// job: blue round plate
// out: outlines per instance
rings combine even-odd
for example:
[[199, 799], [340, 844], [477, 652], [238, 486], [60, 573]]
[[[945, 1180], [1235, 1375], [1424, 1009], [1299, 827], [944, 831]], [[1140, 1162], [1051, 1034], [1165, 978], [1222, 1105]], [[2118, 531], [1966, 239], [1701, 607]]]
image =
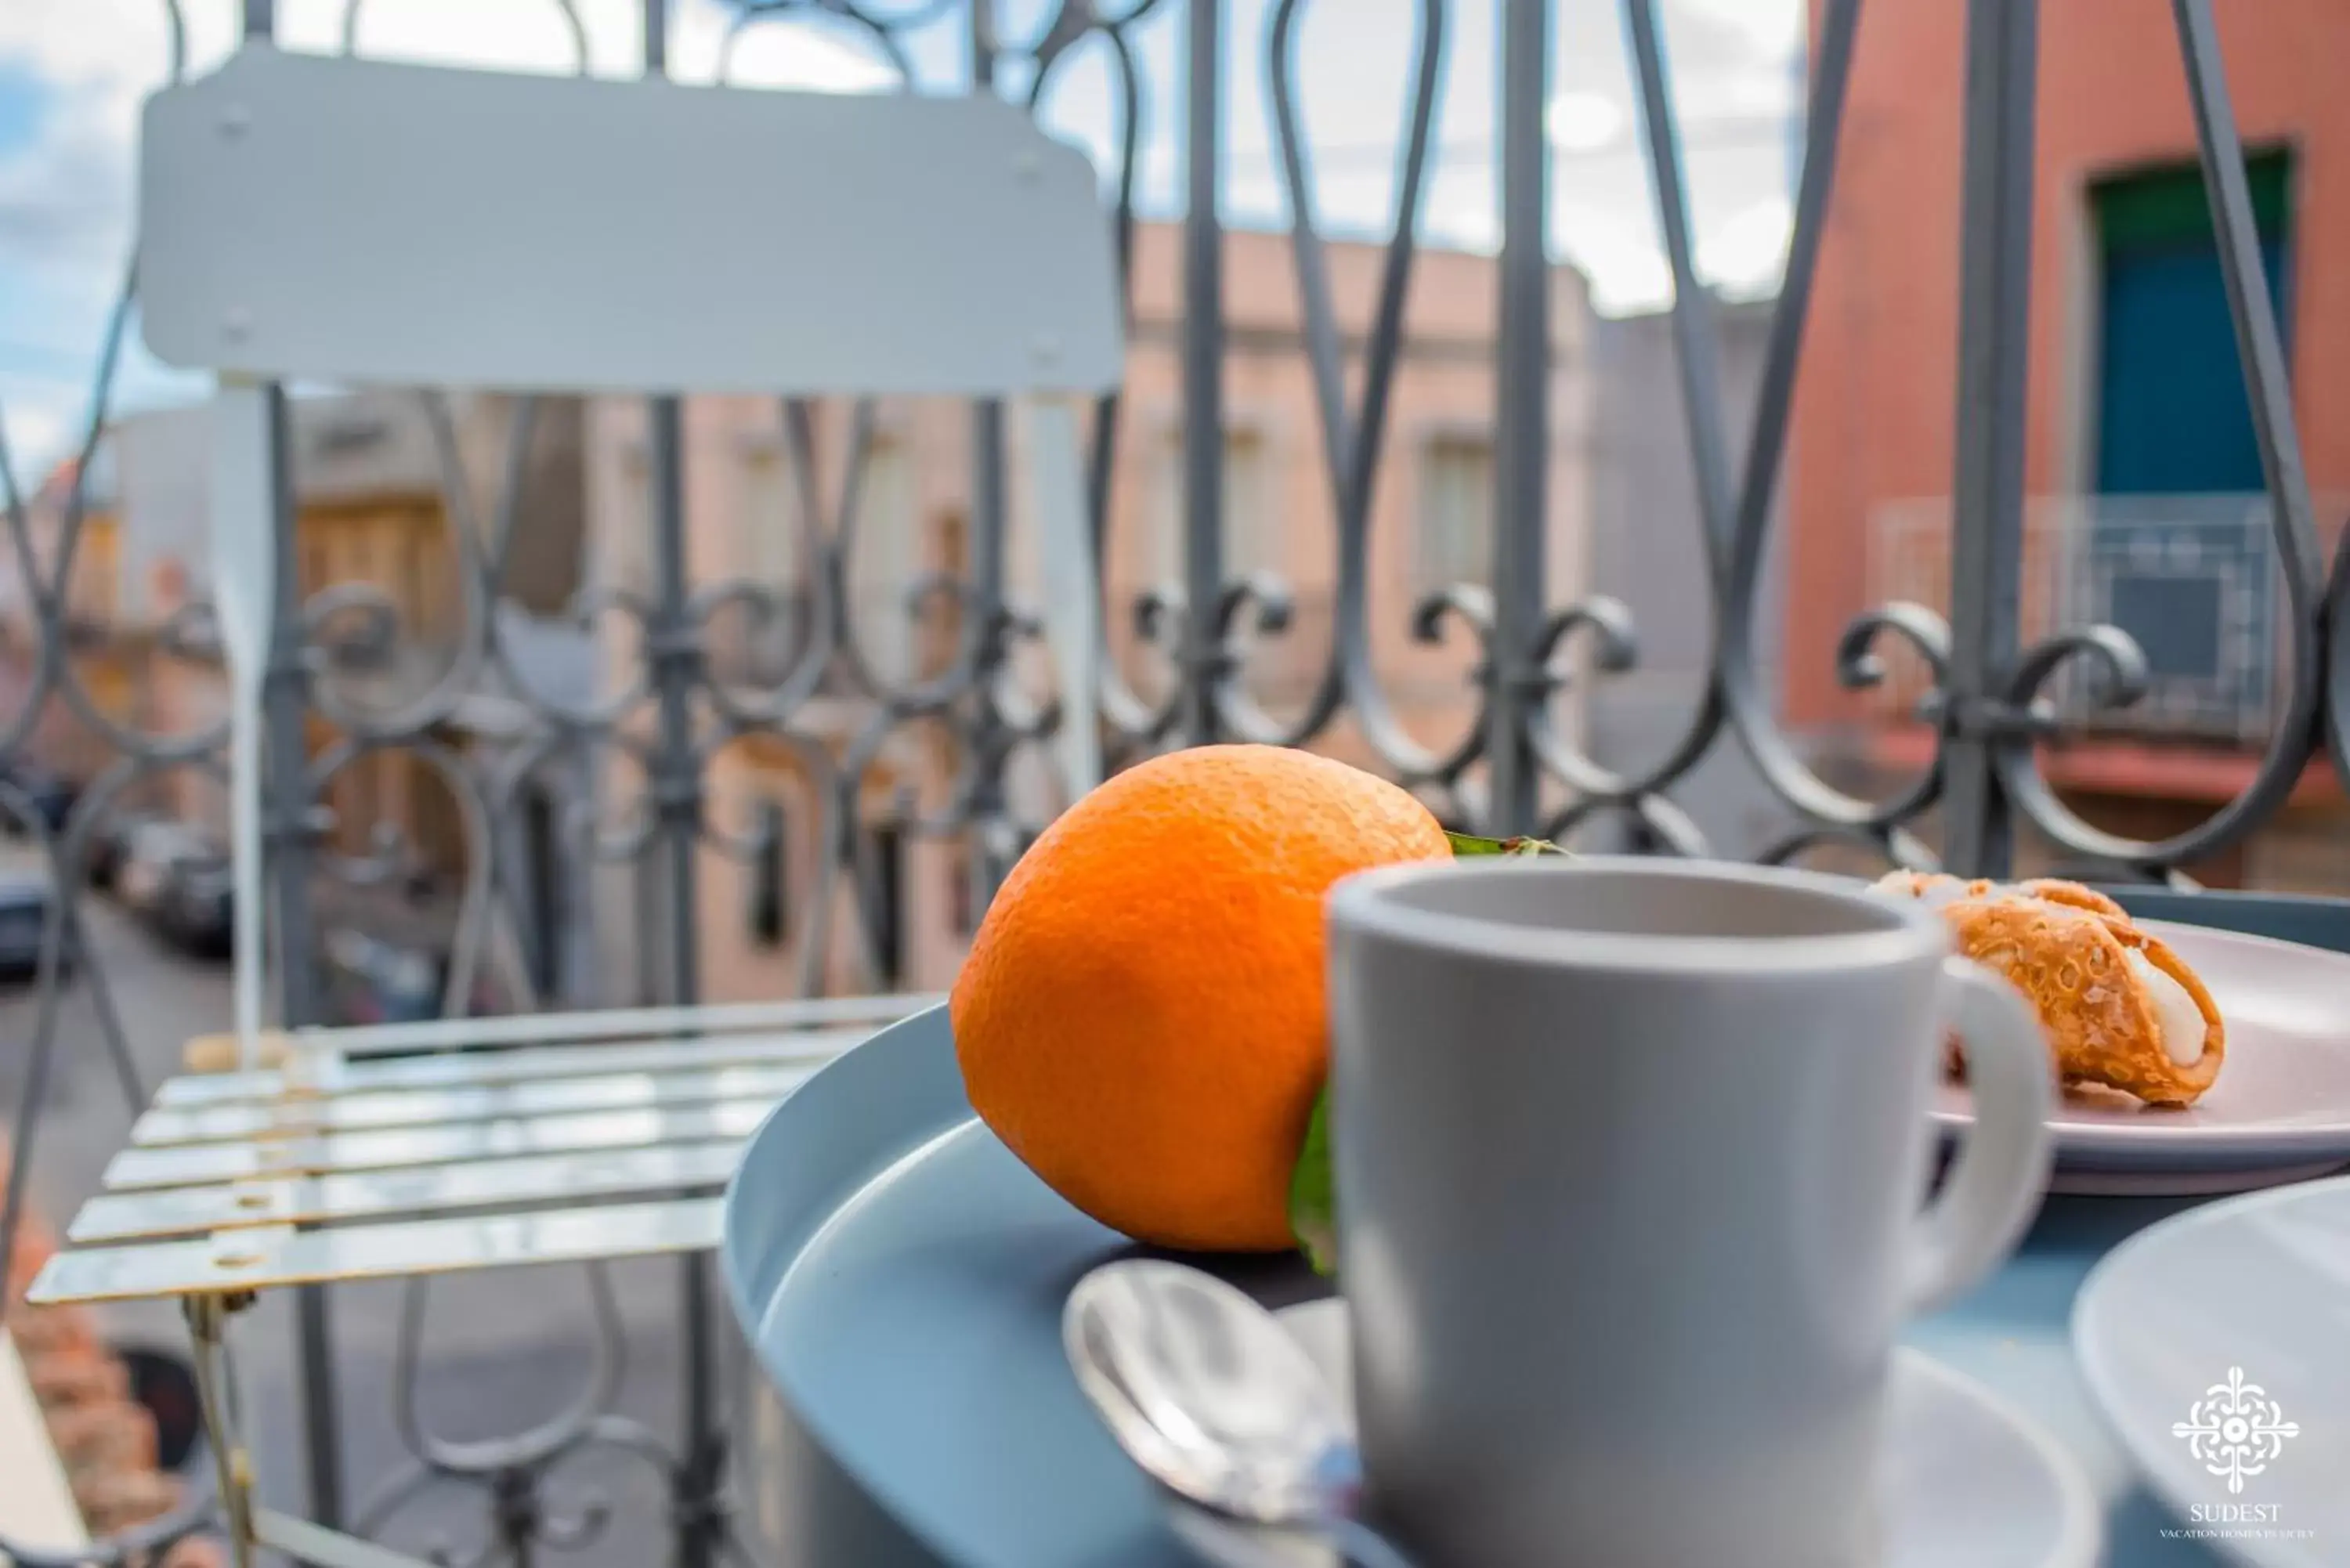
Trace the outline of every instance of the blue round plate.
[[2350, 1561], [2350, 1178], [2343, 1178], [2209, 1205], [2148, 1228], [2113, 1251], [2086, 1279], [2074, 1309], [2072, 1331], [2086, 1385], [2113, 1433], [2172, 1511], [2221, 1542], [2232, 1559], [2262, 1568], [2323, 1568]]
[[[1150, 1485], [1121, 1454], [1084, 1402], [1062, 1355], [1058, 1316], [1070, 1286], [1095, 1264], [1139, 1249], [1080, 1214], [1043, 1185], [977, 1121], [964, 1097], [944, 1007], [902, 1021], [830, 1064], [778, 1106], [751, 1141], [727, 1196], [722, 1260], [736, 1314], [785, 1408], [784, 1472], [760, 1479], [780, 1495], [795, 1560], [859, 1566], [948, 1563], [970, 1568], [1189, 1568], [1197, 1562], [1174, 1534]], [[1276, 1307], [1328, 1293], [1295, 1258], [1192, 1258]]]

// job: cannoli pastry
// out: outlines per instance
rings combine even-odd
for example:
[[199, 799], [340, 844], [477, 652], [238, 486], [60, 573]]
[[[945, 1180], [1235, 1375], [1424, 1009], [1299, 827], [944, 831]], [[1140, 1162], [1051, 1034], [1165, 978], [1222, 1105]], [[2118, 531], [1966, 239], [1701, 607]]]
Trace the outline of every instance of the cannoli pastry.
[[2112, 898], [2074, 883], [2042, 879], [2012, 886], [1925, 873], [1894, 872], [1874, 885], [1879, 893], [1913, 898], [1938, 909], [1953, 930], [1960, 953], [2004, 975], [2034, 1006], [2050, 1040], [2059, 1076], [2065, 1085], [2096, 1085], [2126, 1092], [2151, 1105], [2182, 1106], [2192, 1103], [2215, 1081], [2225, 1055], [2225, 1028], [2219, 1010], [2199, 976], [2162, 941], [2139, 929]]

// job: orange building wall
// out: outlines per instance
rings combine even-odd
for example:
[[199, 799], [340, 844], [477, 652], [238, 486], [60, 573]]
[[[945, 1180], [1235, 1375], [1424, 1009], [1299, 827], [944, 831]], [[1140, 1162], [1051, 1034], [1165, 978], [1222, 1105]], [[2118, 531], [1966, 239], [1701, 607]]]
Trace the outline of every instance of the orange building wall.
[[[1863, 9], [1834, 196], [1807, 333], [1792, 433], [1786, 703], [1795, 723], [1817, 726], [1858, 718], [1861, 706], [1835, 684], [1831, 649], [1843, 625], [1867, 603], [1868, 516], [1880, 502], [1949, 495], [1953, 482], [1965, 0], [1901, 0]], [[2168, 0], [2048, 0], [2041, 8], [2026, 493], [2076, 491], [2088, 434], [2075, 410], [2089, 327], [2090, 248], [2085, 191], [2093, 180], [2136, 165], [2174, 163], [2197, 156], [2184, 77]], [[2350, 5], [2341, 0], [2217, 0], [2218, 23], [2240, 129], [2246, 145], [2289, 143], [2295, 151], [2293, 341], [2287, 346], [2310, 483], [2315, 492], [2350, 490], [2350, 99], [2342, 70], [2350, 58]]]

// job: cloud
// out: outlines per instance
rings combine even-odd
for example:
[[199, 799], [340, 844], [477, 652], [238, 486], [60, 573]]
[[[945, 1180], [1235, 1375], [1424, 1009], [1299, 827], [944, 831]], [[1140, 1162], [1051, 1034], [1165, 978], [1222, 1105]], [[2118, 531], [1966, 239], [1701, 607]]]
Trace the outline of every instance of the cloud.
[[[899, 72], [877, 51], [806, 23], [769, 19], [737, 28], [712, 29], [705, 36], [701, 29], [683, 43], [681, 63], [696, 62], [695, 79], [724, 79], [729, 85], [837, 92], [887, 91], [899, 86]], [[705, 54], [707, 65], [698, 65]]]
[[1782, 275], [1792, 230], [1793, 208], [1784, 197], [1773, 197], [1747, 207], [1715, 226], [1697, 250], [1700, 271], [1732, 295], [1753, 296], [1775, 292]]
[[5, 431], [9, 458], [16, 463], [18, 479], [28, 490], [36, 484], [47, 464], [33, 461], [34, 454], [62, 452], [70, 440], [63, 414], [49, 407], [12, 400], [6, 408]]
[[[0, 8], [0, 62], [42, 86], [43, 110], [32, 137], [17, 143], [0, 164], [0, 252], [10, 263], [51, 260], [74, 267], [85, 266], [110, 243], [118, 252], [128, 212], [130, 147], [140, 99], [166, 78], [171, 55], [167, 12], [159, 0], [11, 0]], [[225, 47], [227, 27], [212, 28], [213, 47]], [[191, 44], [203, 45], [205, 29], [191, 26]]]
[[168, 52], [163, 8], [151, 0], [11, 0], [0, 5], [0, 64], [16, 85], [15, 135], [0, 162], [0, 400], [5, 400], [10, 450], [20, 477], [29, 483], [67, 449], [87, 396], [87, 379], [108, 295], [122, 263], [127, 227], [129, 143], [140, 93], [165, 73]]
[[1497, 252], [1503, 237], [1494, 181], [1490, 168], [1452, 166], [1435, 171], [1426, 202], [1426, 228], [1430, 235], [1447, 246], [1483, 254]]
[[1611, 315], [1653, 308], [1671, 299], [1670, 268], [1654, 234], [1653, 224], [1641, 214], [1620, 207], [1570, 200], [1557, 204], [1554, 212], [1555, 244], [1591, 279], [1594, 308]]
[[87, 99], [66, 99], [32, 139], [0, 161], [0, 251], [13, 265], [70, 277], [94, 267], [110, 268], [122, 252], [128, 202], [121, 189], [129, 169], [121, 133]]
[[1621, 102], [1607, 94], [1588, 89], [1570, 89], [1554, 96], [1545, 113], [1545, 127], [1553, 143], [1563, 150], [1593, 151], [1614, 144], [1625, 135], [1628, 118]]
[[[0, 9], [0, 57], [27, 65], [54, 86], [74, 96], [100, 92], [127, 107], [147, 85], [163, 78], [168, 62], [170, 33], [165, 0], [12, 0]], [[234, 33], [234, 10], [220, 0], [193, 0], [185, 10], [191, 52], [210, 56], [225, 49]]]
[[1685, 18], [1700, 19], [1729, 33], [1742, 35], [1743, 51], [1760, 55], [1785, 52], [1792, 39], [1801, 38], [1805, 24], [1805, 0], [1673, 0], [1673, 9]]

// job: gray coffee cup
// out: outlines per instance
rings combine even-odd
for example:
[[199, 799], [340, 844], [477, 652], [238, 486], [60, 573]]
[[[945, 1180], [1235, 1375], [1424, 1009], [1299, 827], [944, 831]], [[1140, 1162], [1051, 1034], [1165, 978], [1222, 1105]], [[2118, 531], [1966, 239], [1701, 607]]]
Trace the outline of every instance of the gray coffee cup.
[[[1354, 1318], [1355, 1392], [1371, 1508], [1431, 1568], [1845, 1568], [1875, 1560], [1874, 1481], [1891, 1349], [1902, 1318], [1948, 1302], [2004, 1258], [2034, 1210], [2048, 1169], [2052, 1070], [2037, 1021], [2005, 983], [1957, 959], [1936, 913], [1823, 875], [1725, 865], [1592, 858], [1398, 867], [1347, 878], [1330, 896], [1332, 1100], [1341, 1282]], [[1949, 1025], [1963, 1040], [1978, 1116], [1941, 1192], [1926, 1207], [1931, 1093]]]

